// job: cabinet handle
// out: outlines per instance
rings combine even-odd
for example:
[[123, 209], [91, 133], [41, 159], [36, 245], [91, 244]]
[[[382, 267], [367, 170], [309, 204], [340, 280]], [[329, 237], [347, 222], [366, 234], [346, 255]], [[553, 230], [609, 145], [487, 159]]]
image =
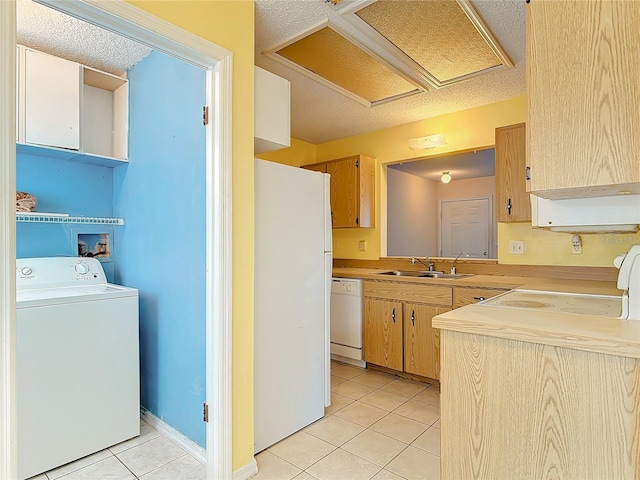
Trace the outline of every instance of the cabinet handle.
[[395, 306], [392, 310], [392, 320], [394, 324], [396, 322], [395, 317], [395, 315], [396, 317], [395, 312], [396, 311]]
[[531, 178], [531, 173], [530, 175], [531, 169], [531, 167], [527, 166], [526, 165], [525, 172], [525, 180], [530, 180]]
[[355, 220], [356, 225], [359, 225], [359, 219], [357, 216]]
[[509, 197], [507, 204], [506, 208], [507, 208], [508, 215], [511, 215], [512, 206], [511, 204], [511, 200]]
[[478, 297], [473, 297], [474, 300], [482, 301], [486, 299], [485, 297], [480, 296]]
[[412, 322], [412, 326], [415, 326], [415, 310], [412, 310], [411, 320]]

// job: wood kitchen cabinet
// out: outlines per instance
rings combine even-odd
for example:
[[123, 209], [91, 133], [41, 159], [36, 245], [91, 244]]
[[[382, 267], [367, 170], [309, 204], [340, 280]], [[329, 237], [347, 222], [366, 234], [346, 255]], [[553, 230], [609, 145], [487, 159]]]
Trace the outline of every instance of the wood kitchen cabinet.
[[301, 167], [305, 169], [306, 169], [323, 173], [327, 173], [327, 167], [326, 163], [319, 163], [321, 164], [316, 164], [305, 166]]
[[440, 363], [439, 332], [431, 327], [431, 319], [436, 315], [450, 310], [452, 303], [452, 288], [439, 285], [370, 281], [365, 280], [363, 284], [364, 298], [364, 357], [366, 362], [395, 370], [433, 379], [439, 379]]
[[531, 221], [531, 208], [526, 177], [525, 123], [495, 129], [495, 170], [496, 192], [496, 217], [498, 222], [518, 222]]
[[450, 310], [450, 308], [410, 303], [404, 303], [404, 371], [410, 373], [434, 379], [440, 379], [440, 351], [439, 330], [432, 328], [432, 317]]
[[374, 226], [375, 184], [375, 160], [365, 155], [355, 155], [317, 164], [307, 165], [301, 168], [328, 173], [331, 177], [330, 184], [331, 193], [330, 194], [332, 214], [332, 228], [366, 228]]
[[531, 1], [527, 6], [526, 58], [527, 64], [527, 160], [530, 167], [530, 190], [545, 198], [554, 199], [617, 195], [621, 192], [640, 193], [640, 138], [637, 133], [640, 122], [640, 82], [640, 55], [636, 54], [640, 40], [640, 1], [626, 1], [587, 0], [578, 2]]
[[367, 362], [401, 371], [403, 366], [403, 347], [402, 343], [403, 333], [402, 329], [403, 321], [403, 302], [369, 298], [364, 299], [364, 358]]

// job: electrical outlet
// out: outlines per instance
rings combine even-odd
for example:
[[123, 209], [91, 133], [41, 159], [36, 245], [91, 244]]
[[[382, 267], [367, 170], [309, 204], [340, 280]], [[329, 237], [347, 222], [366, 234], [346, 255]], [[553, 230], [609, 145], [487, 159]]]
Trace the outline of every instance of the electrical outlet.
[[525, 242], [523, 241], [519, 241], [511, 240], [509, 243], [509, 253], [514, 254], [523, 255], [525, 252]]
[[366, 251], [366, 240], [363, 240], [359, 241], [359, 250], [362, 251]]
[[571, 253], [574, 254], [582, 254], [582, 246], [581, 239], [579, 235], [573, 235], [572, 240]]

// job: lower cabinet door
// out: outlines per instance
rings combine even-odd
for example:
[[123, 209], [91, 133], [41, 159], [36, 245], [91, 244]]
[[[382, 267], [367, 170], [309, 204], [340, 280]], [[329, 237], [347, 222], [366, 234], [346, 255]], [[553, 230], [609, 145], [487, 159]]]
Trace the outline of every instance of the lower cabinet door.
[[400, 371], [403, 369], [402, 337], [403, 313], [403, 306], [402, 302], [368, 298], [364, 298], [364, 345], [366, 362]]
[[440, 353], [439, 330], [433, 328], [431, 324], [433, 316], [449, 311], [449, 307], [438, 307], [426, 305], [406, 303], [404, 307], [404, 368], [406, 372], [434, 379], [439, 379], [440, 369]]

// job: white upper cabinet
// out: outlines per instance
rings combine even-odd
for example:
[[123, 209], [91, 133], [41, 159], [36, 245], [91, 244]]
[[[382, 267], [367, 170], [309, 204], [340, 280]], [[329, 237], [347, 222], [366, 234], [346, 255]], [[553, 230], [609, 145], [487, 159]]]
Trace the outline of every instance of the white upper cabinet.
[[25, 143], [76, 150], [80, 149], [80, 133], [79, 129], [80, 119], [80, 66], [76, 63], [46, 54], [26, 49], [25, 57]]
[[120, 159], [127, 159], [128, 119], [128, 80], [86, 67], [84, 67], [83, 72], [81, 143], [83, 153]]
[[254, 65], [254, 153], [256, 154], [288, 147], [290, 146], [290, 82]]
[[47, 153], [57, 157], [112, 167], [127, 161], [128, 153], [128, 79], [120, 77], [24, 47], [19, 45], [17, 63], [17, 130], [16, 139], [20, 151], [35, 153], [43, 148], [49, 149]]

